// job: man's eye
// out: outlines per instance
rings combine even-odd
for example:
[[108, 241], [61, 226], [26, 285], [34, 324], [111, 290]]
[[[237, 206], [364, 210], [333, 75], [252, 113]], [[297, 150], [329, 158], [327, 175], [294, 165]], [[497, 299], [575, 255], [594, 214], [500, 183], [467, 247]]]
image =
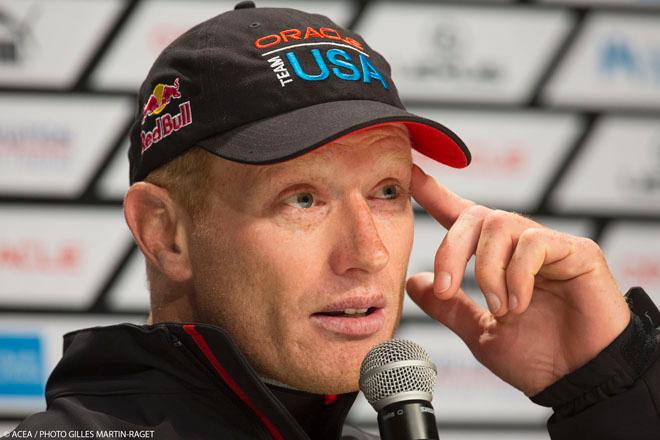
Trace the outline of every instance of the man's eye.
[[311, 193], [307, 192], [301, 192], [293, 195], [285, 199], [285, 203], [296, 207], [305, 208], [309, 208], [313, 205], [314, 201], [314, 197]]
[[399, 190], [397, 186], [393, 184], [389, 184], [391, 185], [386, 185], [380, 188], [384, 197], [381, 198], [388, 199], [396, 199], [399, 195]]

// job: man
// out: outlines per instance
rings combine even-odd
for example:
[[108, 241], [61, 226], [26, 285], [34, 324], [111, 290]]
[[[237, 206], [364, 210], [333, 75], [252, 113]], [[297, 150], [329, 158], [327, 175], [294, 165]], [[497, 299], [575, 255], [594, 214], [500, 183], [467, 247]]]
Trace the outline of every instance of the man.
[[[25, 420], [17, 430], [119, 430], [157, 438], [305, 439], [372, 438], [342, 423], [356, 395], [359, 365], [369, 349], [394, 334], [400, 316], [404, 287], [421, 308], [458, 335], [485, 366], [538, 403], [556, 408], [548, 426], [553, 438], [657, 439], [660, 432], [660, 353], [657, 336], [660, 314], [640, 288], [628, 293], [629, 306], [613, 279], [599, 248], [593, 241], [552, 231], [524, 217], [476, 205], [453, 194], [411, 162], [411, 148], [452, 167], [467, 166], [470, 152], [456, 135], [442, 125], [408, 113], [400, 103], [385, 60], [358, 36], [323, 17], [289, 9], [255, 8], [252, 2], [242, 2], [233, 10], [194, 27], [163, 51], [140, 90], [139, 108], [131, 134], [131, 186], [125, 197], [125, 218], [147, 263], [151, 300], [150, 326], [121, 325], [83, 330], [65, 336], [65, 355], [50, 377], [46, 394], [48, 409]], [[436, 254], [434, 273], [423, 273], [404, 280], [414, 232], [411, 196], [449, 230]], [[476, 277], [490, 310], [480, 308], [459, 288], [469, 256], [476, 255]]]

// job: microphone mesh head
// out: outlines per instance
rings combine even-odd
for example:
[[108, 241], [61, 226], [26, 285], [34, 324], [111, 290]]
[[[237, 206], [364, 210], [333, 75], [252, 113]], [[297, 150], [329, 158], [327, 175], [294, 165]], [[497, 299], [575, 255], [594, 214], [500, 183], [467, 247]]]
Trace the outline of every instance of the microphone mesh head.
[[[384, 342], [376, 346], [369, 351], [362, 363], [360, 374], [360, 388], [370, 404], [376, 408], [379, 407], [378, 402], [384, 399], [400, 393], [409, 392], [427, 393], [430, 399], [435, 385], [436, 375], [435, 367], [425, 350], [416, 343], [406, 340], [393, 339]], [[406, 365], [406, 361], [419, 361], [414, 365]]]

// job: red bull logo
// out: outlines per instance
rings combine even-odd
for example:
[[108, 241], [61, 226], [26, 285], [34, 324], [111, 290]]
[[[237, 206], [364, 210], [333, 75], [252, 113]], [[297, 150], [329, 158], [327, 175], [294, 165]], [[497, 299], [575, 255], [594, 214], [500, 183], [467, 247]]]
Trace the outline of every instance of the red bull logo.
[[175, 99], [181, 98], [181, 94], [179, 90], [179, 78], [175, 78], [173, 85], [161, 84], [157, 84], [143, 109], [143, 116], [142, 123], [143, 125], [148, 117], [153, 115], [157, 116], [153, 129], [141, 131], [141, 152], [143, 153], [153, 145], [167, 137], [192, 123], [191, 104], [189, 100], [178, 105], [179, 112], [175, 114], [162, 112], [170, 102]]
[[154, 129], [150, 131], [143, 130], [141, 133], [141, 152], [143, 153], [154, 144], [159, 142], [173, 133], [190, 124], [192, 120], [190, 101], [186, 101], [179, 105], [180, 112], [173, 115], [166, 113], [156, 119]]
[[173, 85], [169, 85], [160, 83], [156, 85], [152, 93], [148, 99], [143, 109], [143, 113], [142, 124], [145, 124], [146, 118], [152, 115], [159, 115], [164, 109], [173, 99], [177, 99], [181, 97], [181, 94], [179, 90], [179, 78], [176, 78]]

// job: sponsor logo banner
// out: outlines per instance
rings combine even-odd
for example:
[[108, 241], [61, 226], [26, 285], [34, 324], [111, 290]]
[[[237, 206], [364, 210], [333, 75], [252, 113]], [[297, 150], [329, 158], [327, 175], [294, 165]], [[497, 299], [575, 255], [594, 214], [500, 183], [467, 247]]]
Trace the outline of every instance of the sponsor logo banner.
[[0, 76], [4, 85], [23, 86], [62, 87], [72, 86], [87, 62], [99, 45], [123, 6], [123, 2], [116, 0], [97, 2], [82, 2], [74, 0], [32, 1], [0, 1]]
[[38, 335], [6, 334], [0, 333], [0, 400], [4, 396], [42, 396], [44, 388], [44, 362], [41, 341]]
[[600, 120], [581, 151], [567, 170], [565, 176], [551, 198], [552, 207], [561, 212], [641, 214], [660, 214], [660, 119], [648, 118], [606, 117]]
[[574, 44], [544, 93], [544, 99], [551, 104], [592, 108], [622, 107], [629, 108], [660, 108], [660, 15], [630, 15], [619, 13], [601, 13], [590, 14], [578, 39]]
[[605, 231], [601, 241], [601, 245], [616, 280], [624, 293], [629, 288], [635, 286], [642, 286], [656, 304], [660, 305], [660, 225], [656, 223], [614, 222]]
[[390, 2], [380, 2], [367, 9], [357, 29], [374, 49], [382, 53], [392, 66], [392, 76], [403, 99], [470, 101], [483, 101], [517, 103], [528, 99], [537, 80], [571, 24], [570, 16], [563, 10], [534, 10], [518, 8], [485, 7], [478, 8], [432, 4], [397, 4]]
[[437, 121], [449, 127], [464, 139], [472, 154], [472, 162], [466, 169], [454, 169], [438, 163], [413, 150], [413, 160], [439, 181], [461, 196], [492, 207], [522, 211], [535, 209], [552, 176], [569, 150], [582, 127], [581, 118], [570, 114], [547, 114], [536, 112], [496, 112], [427, 110], [411, 108], [410, 111]]
[[59, 96], [3, 94], [0, 100], [0, 157], [0, 194], [46, 195], [75, 197], [84, 191], [89, 178], [130, 118], [132, 104], [130, 99], [120, 98], [69, 96]]
[[560, 4], [572, 5], [595, 6], [604, 6], [608, 5], [647, 8], [655, 9], [656, 8], [660, 8], [660, 0], [536, 0], [541, 3]]
[[3, 232], [0, 238], [0, 306], [19, 306], [57, 309], [67, 307], [84, 309], [90, 305], [102, 284], [130, 243], [130, 236], [119, 208], [73, 208], [5, 207], [0, 210], [0, 228]]

